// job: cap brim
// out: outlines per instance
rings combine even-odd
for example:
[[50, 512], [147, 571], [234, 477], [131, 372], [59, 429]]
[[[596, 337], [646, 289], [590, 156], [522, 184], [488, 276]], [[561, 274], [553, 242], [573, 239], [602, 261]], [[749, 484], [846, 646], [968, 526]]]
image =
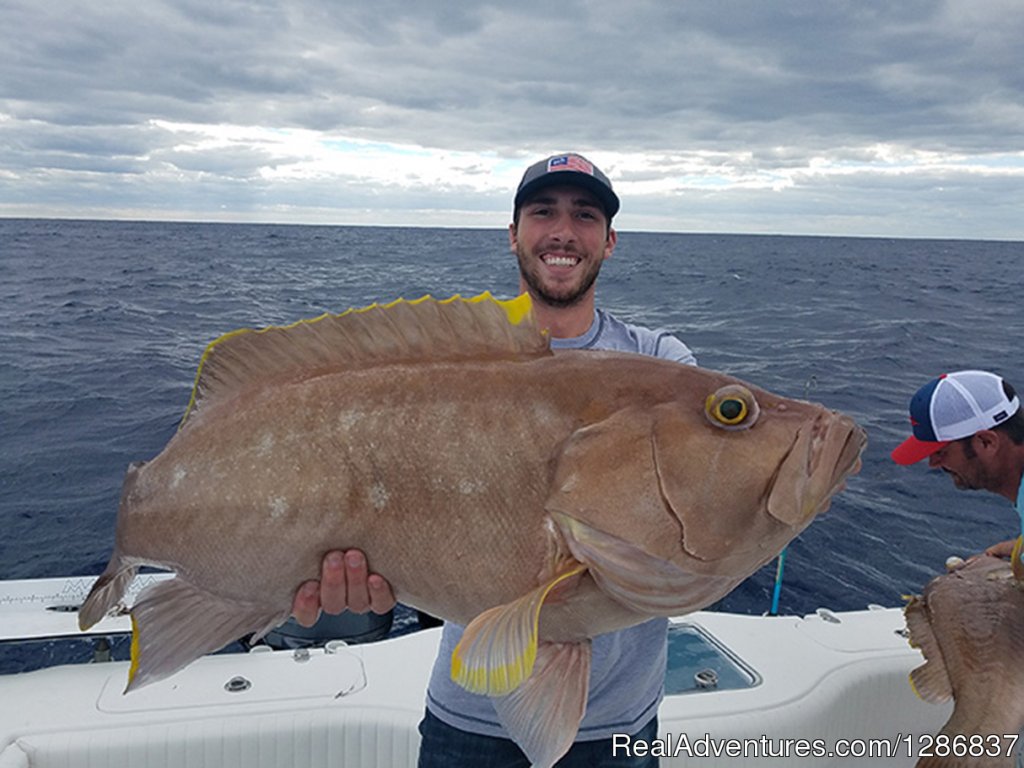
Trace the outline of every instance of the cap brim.
[[926, 458], [951, 442], [949, 441], [922, 441], [912, 435], [893, 450], [891, 456], [894, 462], [901, 465], [908, 465], [916, 463]]
[[547, 173], [525, 184], [517, 193], [514, 200], [514, 210], [518, 210], [525, 201], [540, 190], [547, 187], [565, 185], [582, 187], [593, 193], [599, 200], [609, 222], [619, 210], [620, 204], [618, 197], [609, 187], [593, 176], [575, 171], [558, 171]]

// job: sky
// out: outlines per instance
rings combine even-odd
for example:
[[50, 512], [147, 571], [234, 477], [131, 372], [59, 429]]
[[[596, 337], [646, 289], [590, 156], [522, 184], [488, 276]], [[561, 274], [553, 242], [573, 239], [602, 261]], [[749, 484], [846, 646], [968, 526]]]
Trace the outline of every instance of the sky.
[[513, 191], [528, 164], [554, 153], [580, 151], [610, 176], [623, 204], [614, 226], [620, 230], [1024, 240], [1024, 15], [1017, 0], [524, 0], [515, 3], [462, 0], [103, 0], [5, 0], [0, 6], [0, 216], [505, 228], [510, 221]]

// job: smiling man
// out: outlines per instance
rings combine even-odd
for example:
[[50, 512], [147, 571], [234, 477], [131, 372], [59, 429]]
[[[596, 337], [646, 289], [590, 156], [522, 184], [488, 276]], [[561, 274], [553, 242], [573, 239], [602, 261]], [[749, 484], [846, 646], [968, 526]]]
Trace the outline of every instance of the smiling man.
[[[525, 174], [515, 197], [513, 221], [509, 228], [510, 247], [517, 257], [521, 275], [520, 289], [531, 294], [538, 311], [549, 315], [549, 320], [568, 327], [554, 336], [578, 336], [591, 325], [594, 303], [594, 286], [604, 260], [610, 257], [618, 240], [610, 221], [620, 206], [602, 172], [577, 154], [550, 158], [531, 166]], [[554, 308], [556, 312], [544, 312], [547, 307]]]
[[606, 311], [596, 309], [596, 282], [604, 261], [612, 255], [617, 242], [617, 234], [611, 223], [621, 205], [607, 176], [583, 156], [577, 154], [554, 155], [529, 167], [525, 172], [514, 199], [513, 220], [509, 228], [510, 249], [517, 255], [520, 272], [520, 291], [530, 293], [539, 325], [551, 332], [553, 348], [594, 348], [636, 352], [671, 359], [688, 364], [696, 364], [695, 357], [685, 345], [667, 331], [654, 331], [622, 322]]
[[[608, 177], [582, 155], [570, 153], [552, 156], [528, 167], [516, 192], [508, 240], [520, 267], [520, 290], [530, 293], [538, 325], [550, 331], [552, 348], [616, 350], [655, 356], [686, 364], [697, 364], [689, 348], [666, 330], [653, 330], [624, 322], [595, 305], [596, 282], [603, 262], [612, 255], [618, 238], [610, 222], [621, 206]], [[667, 650], [667, 619], [659, 618], [619, 631], [601, 635], [593, 639], [588, 701], [575, 744], [558, 763], [559, 768], [598, 768], [609, 767], [654, 768], [658, 757], [614, 753], [614, 736], [651, 741], [657, 738], [657, 710], [662, 699]], [[527, 768], [530, 762], [504, 729], [489, 697], [467, 692], [450, 679], [451, 656], [465, 628], [446, 621], [428, 690], [426, 713], [421, 725], [419, 768], [468, 768], [482, 765]], [[395, 602], [389, 585], [377, 574], [369, 573], [362, 552], [329, 553], [324, 561], [320, 582], [309, 582], [296, 594], [293, 610], [300, 623], [312, 624], [319, 610], [389, 611]]]
[[[602, 265], [612, 254], [618, 238], [611, 221], [621, 205], [607, 176], [580, 154], [561, 154], [535, 163], [526, 170], [515, 195], [508, 241], [520, 267], [520, 290], [530, 293], [538, 324], [550, 332], [552, 348], [619, 350], [661, 357], [688, 364], [697, 363], [689, 348], [669, 332], [631, 325], [596, 307], [596, 282]], [[657, 766], [657, 757], [613, 755], [612, 738], [616, 734], [657, 737], [657, 709], [662, 697], [666, 661], [667, 619], [657, 619], [594, 638], [589, 698], [576, 743], [558, 763], [560, 767]], [[484, 765], [529, 766], [529, 761], [507, 736], [488, 697], [469, 693], [451, 680], [450, 659], [464, 628], [445, 622], [440, 647], [428, 689], [426, 716], [420, 727], [422, 738], [418, 768], [450, 768]]]

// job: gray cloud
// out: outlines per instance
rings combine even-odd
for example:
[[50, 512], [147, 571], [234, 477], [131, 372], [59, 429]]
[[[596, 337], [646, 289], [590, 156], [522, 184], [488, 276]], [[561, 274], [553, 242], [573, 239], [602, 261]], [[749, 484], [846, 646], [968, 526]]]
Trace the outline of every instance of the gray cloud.
[[[315, 211], [374, 209], [478, 211], [480, 202], [493, 200], [504, 217], [509, 185], [482, 183], [497, 161], [521, 165], [542, 153], [576, 147], [607, 157], [617, 182], [630, 185], [637, 222], [653, 222], [681, 201], [732, 222], [754, 202], [774, 231], [798, 231], [816, 200], [868, 234], [894, 226], [893, 214], [878, 206], [907, 206], [914, 189], [947, 223], [968, 210], [987, 222], [1015, 193], [1024, 172], [1024, 70], [1018, 50], [1024, 21], [1013, 0], [911, 0], [895, 3], [724, 0], [690, 3], [530, 0], [511, 6], [505, 3], [266, 1], [216, 3], [181, 0], [100, 3], [10, 0], [0, 10], [0, 196], [22, 207], [0, 212], [53, 211], [80, 192], [96, 208], [108, 194], [110, 214], [167, 203], [167, 214], [193, 211], [174, 206], [189, 184], [204, 185], [192, 198], [232, 209], [258, 205], [301, 218], [302, 205], [319, 198]], [[323, 134], [328, 140], [460, 153], [446, 181], [414, 170], [392, 184], [371, 180], [365, 171], [334, 169], [317, 179], [315, 151], [274, 142], [272, 135], [213, 141], [203, 131], [218, 126]], [[106, 189], [94, 176], [121, 174], [132, 183]], [[710, 194], [715, 206], [693, 197], [700, 184], [729, 188]], [[1024, 235], [1012, 216], [997, 228], [1003, 237]], [[273, 175], [289, 168], [305, 170], [306, 181]], [[981, 237], [966, 213], [959, 232]], [[916, 153], [941, 153], [947, 162], [911, 158]], [[913, 204], [916, 214], [932, 219], [928, 205]]]

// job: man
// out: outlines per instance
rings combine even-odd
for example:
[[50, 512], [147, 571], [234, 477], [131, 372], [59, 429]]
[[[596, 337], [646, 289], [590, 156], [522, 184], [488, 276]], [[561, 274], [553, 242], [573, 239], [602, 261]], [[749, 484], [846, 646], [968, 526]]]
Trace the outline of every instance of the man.
[[[526, 170], [515, 196], [508, 241], [520, 267], [520, 290], [530, 292], [538, 325], [549, 330], [553, 349], [608, 349], [646, 354], [695, 365], [696, 361], [689, 349], [672, 335], [627, 324], [595, 306], [595, 284], [603, 262], [611, 256], [618, 238], [610, 223], [621, 205], [606, 175], [579, 154], [563, 154], [540, 161]], [[657, 766], [657, 758], [612, 757], [612, 734], [628, 734], [650, 741], [657, 737], [657, 709], [662, 697], [666, 658], [667, 619], [653, 619], [640, 625], [594, 638], [588, 703], [576, 742], [558, 766]], [[469, 693], [450, 680], [450, 658], [464, 628], [446, 622], [428, 691], [426, 716], [421, 724], [420, 768], [490, 765], [527, 767], [530, 763], [505, 733], [488, 698]], [[353, 550], [326, 556], [321, 582], [304, 585], [296, 596], [294, 610], [299, 621], [308, 623], [316, 619], [318, 593], [323, 610], [388, 610], [395, 601], [387, 584], [378, 574], [367, 575], [363, 554]]]
[[[1021, 480], [1024, 469], [1024, 413], [1014, 389], [997, 374], [977, 370], [966, 370], [942, 375], [920, 388], [909, 403], [913, 434], [892, 452], [892, 458], [897, 464], [908, 465], [928, 458], [930, 467], [941, 469], [949, 474], [957, 488], [969, 490], [986, 490], [1005, 497], [1016, 505], [1024, 534], [1024, 485]], [[1019, 539], [1011, 539], [990, 546], [985, 553], [997, 557], [1010, 557]], [[1015, 561], [1015, 570], [1022, 566]]]

